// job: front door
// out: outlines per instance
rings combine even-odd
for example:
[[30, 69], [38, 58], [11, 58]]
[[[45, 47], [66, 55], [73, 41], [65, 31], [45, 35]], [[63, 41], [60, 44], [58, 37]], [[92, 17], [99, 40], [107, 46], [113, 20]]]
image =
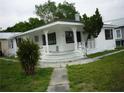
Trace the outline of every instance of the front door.
[[77, 31], [77, 42], [81, 42], [81, 32]]
[[81, 48], [81, 32], [77, 31], [77, 45], [78, 49]]

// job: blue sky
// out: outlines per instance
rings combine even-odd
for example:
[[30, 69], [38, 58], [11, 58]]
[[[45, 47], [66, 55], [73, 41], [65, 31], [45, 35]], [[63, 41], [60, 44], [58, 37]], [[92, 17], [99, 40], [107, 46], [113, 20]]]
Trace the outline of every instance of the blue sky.
[[[36, 17], [35, 12], [34, 14], [35, 9], [35, 5], [38, 4], [42, 4], [48, 0], [0, 0], [0, 27], [2, 27], [4, 29], [9, 26], [13, 26], [16, 23], [21, 21], [25, 21], [28, 20], [29, 17]], [[76, 6], [77, 11], [79, 11], [81, 15], [85, 13], [90, 16], [91, 15], [93, 14], [96, 8], [99, 8], [101, 15], [102, 13], [103, 19], [104, 20], [109, 20], [113, 19], [122, 18], [124, 17], [124, 0], [65, 0], [67, 1], [73, 3], [75, 3], [75, 8]], [[64, 1], [64, 0], [52, 0], [50, 1], [55, 1], [57, 4]]]

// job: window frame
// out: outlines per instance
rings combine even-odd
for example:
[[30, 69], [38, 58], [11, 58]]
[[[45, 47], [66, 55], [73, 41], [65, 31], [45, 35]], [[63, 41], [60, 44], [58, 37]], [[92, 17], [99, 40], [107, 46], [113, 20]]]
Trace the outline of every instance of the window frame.
[[[65, 31], [65, 37], [66, 43], [74, 43], [74, 38], [73, 31]], [[72, 35], [73, 36], [68, 36], [68, 35]]]
[[37, 42], [39, 42], [39, 36], [37, 35], [34, 36], [34, 41]]
[[[46, 34], [48, 35], [48, 45], [55, 45], [56, 43], [56, 33], [54, 32]], [[45, 34], [43, 34], [42, 37], [42, 44], [45, 45], [46, 45], [46, 41]], [[52, 35], [53, 33], [53, 37]], [[50, 37], [50, 35], [51, 35], [51, 36]], [[51, 41], [50, 42], [50, 40], [51, 40]]]
[[48, 45], [55, 45], [56, 43], [56, 33], [54, 32], [50, 33], [48, 33]]
[[113, 29], [109, 28], [105, 29], [104, 28], [105, 36], [105, 40], [112, 40], [113, 38]]
[[[121, 29], [116, 29], [116, 38], [118, 39], [122, 38], [122, 34]], [[118, 33], [117, 35], [118, 30], [120, 33], [120, 37], [118, 37]]]

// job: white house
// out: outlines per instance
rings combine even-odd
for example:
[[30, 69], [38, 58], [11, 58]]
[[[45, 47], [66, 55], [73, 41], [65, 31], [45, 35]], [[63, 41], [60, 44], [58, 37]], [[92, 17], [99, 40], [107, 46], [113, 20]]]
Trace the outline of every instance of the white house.
[[[13, 41], [20, 40], [18, 39], [25, 38], [29, 38], [31, 39], [40, 46], [40, 50], [42, 55], [41, 57], [41, 61], [44, 62], [58, 62], [63, 61], [61, 62], [67, 61], [71, 61], [84, 58], [86, 57], [85, 55], [86, 49], [85, 47], [86, 35], [84, 32], [83, 28], [83, 24], [79, 22], [75, 21], [69, 21], [71, 22], [65, 21], [55, 21], [57, 22], [50, 23], [46, 25], [30, 30], [26, 32], [15, 35], [15, 38], [13, 38]], [[116, 45], [115, 39], [116, 41], [116, 36], [115, 29], [117, 26], [109, 24], [104, 24], [98, 37], [96, 38], [92, 38], [88, 40], [88, 47], [87, 52], [88, 54], [109, 50], [115, 49]], [[14, 47], [12, 53], [13, 51], [15, 55], [18, 47]], [[1, 36], [0, 38], [1, 40]], [[13, 44], [15, 44], [14, 42]], [[2, 52], [4, 52], [3, 50]]]
[[106, 21], [105, 23], [116, 25], [118, 26], [115, 28], [115, 36], [116, 46], [124, 46], [124, 18], [119, 18], [121, 19], [117, 19]]
[[21, 34], [19, 33], [21, 32], [16, 33], [10, 32], [0, 32], [0, 55], [3, 56], [1, 55], [7, 56], [11, 56], [16, 55], [16, 49], [17, 51], [16, 47], [17, 49], [15, 38], [14, 40], [15, 35]]

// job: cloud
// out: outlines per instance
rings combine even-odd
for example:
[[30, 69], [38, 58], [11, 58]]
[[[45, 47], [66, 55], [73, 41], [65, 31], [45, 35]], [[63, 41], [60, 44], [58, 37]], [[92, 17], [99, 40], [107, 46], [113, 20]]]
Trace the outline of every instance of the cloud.
[[[28, 20], [29, 17], [36, 17], [35, 12], [34, 14], [35, 9], [35, 5], [38, 4], [42, 4], [47, 1], [45, 0], [10, 0], [12, 1], [4, 0], [0, 0], [0, 27], [5, 28], [9, 26], [11, 26], [20, 21], [24, 21]], [[124, 7], [124, 0], [66, 0], [66, 1], [70, 2], [75, 3], [76, 8], [81, 14], [81, 15], [85, 13], [90, 16], [91, 15], [93, 14], [96, 8], [99, 8], [100, 12], [102, 15], [104, 20], [108, 20], [113, 19], [124, 17], [124, 11], [123, 13]], [[51, 0], [54, 1], [57, 3], [63, 2], [64, 0]]]

